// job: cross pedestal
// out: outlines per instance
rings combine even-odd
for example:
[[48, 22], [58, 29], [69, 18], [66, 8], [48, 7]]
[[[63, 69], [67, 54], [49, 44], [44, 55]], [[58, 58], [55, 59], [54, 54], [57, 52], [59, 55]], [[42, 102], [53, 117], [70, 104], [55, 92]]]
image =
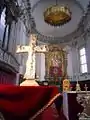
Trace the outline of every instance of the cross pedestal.
[[39, 86], [39, 85], [36, 81], [36, 79], [27, 79], [29, 80], [26, 79], [25, 81], [20, 84], [20, 86]]

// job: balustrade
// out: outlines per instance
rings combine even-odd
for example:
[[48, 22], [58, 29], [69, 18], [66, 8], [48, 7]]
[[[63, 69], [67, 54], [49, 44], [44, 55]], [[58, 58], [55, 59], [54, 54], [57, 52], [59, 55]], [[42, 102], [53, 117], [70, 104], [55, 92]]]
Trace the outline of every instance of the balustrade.
[[12, 67], [18, 72], [19, 70], [19, 64], [13, 55], [1, 48], [0, 49], [0, 61], [7, 64]]

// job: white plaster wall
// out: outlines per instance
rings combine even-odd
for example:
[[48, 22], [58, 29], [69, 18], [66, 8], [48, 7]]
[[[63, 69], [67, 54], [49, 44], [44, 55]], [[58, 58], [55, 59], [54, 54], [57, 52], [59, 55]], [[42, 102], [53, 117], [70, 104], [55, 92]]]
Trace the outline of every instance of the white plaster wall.
[[[85, 80], [90, 79], [90, 75], [89, 74], [83, 75], [85, 74], [82, 75], [80, 71], [80, 66], [79, 53], [79, 48], [83, 46], [87, 47], [86, 48], [87, 61], [88, 69], [88, 73], [90, 73], [90, 37], [86, 37], [85, 40], [81, 37], [79, 39], [78, 37], [78, 42], [77, 46], [79, 46], [75, 48], [74, 46], [71, 51], [72, 53], [72, 57], [71, 55], [72, 59], [72, 65], [73, 79], [71, 80], [77, 80], [78, 79], [77, 76], [79, 76], [79, 80]], [[76, 79], [75, 77], [76, 75]]]
[[87, 42], [87, 50], [86, 48], [87, 56], [87, 61], [88, 67], [88, 71], [90, 74], [90, 37], [89, 35]]
[[83, 7], [85, 11], [89, 2], [89, 0], [76, 0], [79, 1], [82, 6], [83, 6]]

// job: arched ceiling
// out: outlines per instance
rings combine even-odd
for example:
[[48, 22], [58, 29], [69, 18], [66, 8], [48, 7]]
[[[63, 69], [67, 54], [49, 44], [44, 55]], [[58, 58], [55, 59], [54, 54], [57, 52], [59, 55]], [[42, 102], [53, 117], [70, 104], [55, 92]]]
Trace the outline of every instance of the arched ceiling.
[[83, 15], [86, 10], [87, 6], [89, 2], [89, 0], [58, 0], [58, 4], [63, 5], [68, 5], [68, 6], [70, 9], [72, 13], [72, 17], [71, 21], [66, 24], [63, 26], [56, 28], [57, 27], [53, 27], [49, 25], [44, 22], [43, 13], [46, 8], [52, 5], [54, 5], [56, 0], [30, 0], [31, 6], [31, 13], [35, 21], [36, 27], [37, 32], [41, 35], [47, 37], [45, 38], [49, 37], [52, 38], [54, 37], [59, 39], [63, 39], [64, 37], [66, 40], [65, 36], [69, 36], [70, 34], [74, 33], [74, 31], [78, 28], [78, 24], [79, 24], [81, 19]]
[[[85, 10], [88, 4], [89, 0], [73, 0], [82, 7], [83, 7], [84, 11]], [[31, 9], [32, 8], [38, 5], [38, 3], [39, 3], [44, 0], [30, 0], [31, 5]], [[64, 1], [62, 0], [57, 0], [60, 1]], [[49, 1], [50, 0], [48, 0], [48, 1]], [[51, 1], [52, 1], [53, 0], [51, 0]]]

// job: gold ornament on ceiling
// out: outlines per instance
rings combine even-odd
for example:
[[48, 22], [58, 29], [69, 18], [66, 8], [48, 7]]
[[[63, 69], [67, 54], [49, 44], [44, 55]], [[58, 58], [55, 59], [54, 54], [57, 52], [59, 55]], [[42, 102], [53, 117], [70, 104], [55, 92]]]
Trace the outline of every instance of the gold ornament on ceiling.
[[67, 23], [71, 20], [71, 12], [69, 8], [70, 7], [65, 6], [61, 6], [57, 4], [57, 0], [56, 1], [56, 5], [52, 5], [52, 6], [47, 8], [44, 12], [44, 21], [48, 24], [52, 26], [59, 26], [63, 25]]

